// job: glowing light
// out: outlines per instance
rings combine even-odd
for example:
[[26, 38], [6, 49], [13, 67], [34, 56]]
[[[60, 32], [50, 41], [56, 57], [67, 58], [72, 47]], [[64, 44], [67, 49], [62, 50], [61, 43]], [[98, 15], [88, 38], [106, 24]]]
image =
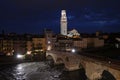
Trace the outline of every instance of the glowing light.
[[119, 44], [115, 44], [116, 48], [119, 48]]
[[120, 42], [120, 38], [116, 38], [116, 40]]
[[74, 49], [72, 49], [72, 52], [75, 53], [77, 51]]
[[22, 66], [18, 66], [17, 69], [20, 70], [22, 69]]
[[9, 53], [7, 53], [7, 56], [11, 56], [11, 54]]
[[43, 49], [39, 50], [42, 51], [43, 51]]
[[14, 51], [15, 50], [12, 50], [12, 54]]
[[27, 51], [27, 54], [30, 55], [31, 53], [31, 51]]
[[48, 45], [49, 44], [52, 42], [48, 41]]
[[48, 46], [47, 50], [51, 50], [51, 46]]
[[18, 53], [17, 58], [19, 58], [19, 59], [24, 57], [25, 56], [19, 54]]

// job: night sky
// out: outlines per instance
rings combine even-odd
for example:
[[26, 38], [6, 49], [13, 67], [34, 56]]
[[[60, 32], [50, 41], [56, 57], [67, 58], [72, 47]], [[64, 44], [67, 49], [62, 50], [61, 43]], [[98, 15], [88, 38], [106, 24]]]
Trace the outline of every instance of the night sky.
[[0, 32], [2, 32], [3, 28], [6, 33], [14, 32], [19, 33], [42, 33], [45, 27], [53, 30], [54, 33], [59, 33], [60, 31], [60, 22], [61, 10], [64, 9], [66, 10], [68, 19], [68, 30], [70, 30], [74, 28], [78, 30], [80, 34], [81, 32], [86, 32], [91, 33], [96, 31], [111, 32], [120, 32], [120, 0], [0, 0]]

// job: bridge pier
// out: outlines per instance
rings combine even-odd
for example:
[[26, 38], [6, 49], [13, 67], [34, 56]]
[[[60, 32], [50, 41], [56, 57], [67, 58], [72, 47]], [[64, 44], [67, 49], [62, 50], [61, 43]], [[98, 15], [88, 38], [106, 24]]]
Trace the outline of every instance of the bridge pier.
[[86, 77], [87, 75], [88, 80], [98, 80], [102, 78], [101, 73], [96, 72], [89, 74], [91, 73], [86, 72]]
[[65, 67], [66, 71], [71, 71], [78, 70], [80, 68], [78, 66], [74, 65], [66, 65], [65, 63]]
[[86, 74], [86, 76], [87, 76], [89, 80], [98, 80], [102, 78], [103, 68], [104, 68], [101, 64], [97, 63], [95, 64], [91, 62], [86, 62], [86, 65], [84, 66]]

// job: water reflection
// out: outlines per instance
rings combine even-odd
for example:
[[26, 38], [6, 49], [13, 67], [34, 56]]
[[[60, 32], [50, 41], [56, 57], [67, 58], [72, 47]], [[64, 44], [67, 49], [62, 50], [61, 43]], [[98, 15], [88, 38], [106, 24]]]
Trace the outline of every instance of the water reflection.
[[54, 66], [50, 67], [47, 63], [46, 65], [46, 62], [32, 62], [30, 63], [24, 63], [16, 65], [8, 65], [0, 66], [0, 80], [86, 80], [85, 72], [84, 69], [79, 70], [75, 71], [67, 72], [68, 71], [63, 71], [63, 67], [61, 66], [56, 66], [52, 67]]
[[61, 75], [61, 77], [60, 75], [61, 80], [86, 80], [87, 78], [85, 74], [85, 70], [83, 69], [78, 70], [69, 72], [64, 71]]

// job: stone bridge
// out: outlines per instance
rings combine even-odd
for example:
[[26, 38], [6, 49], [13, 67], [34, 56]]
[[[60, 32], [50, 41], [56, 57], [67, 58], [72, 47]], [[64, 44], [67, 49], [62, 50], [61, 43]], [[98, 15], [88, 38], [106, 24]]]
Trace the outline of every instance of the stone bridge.
[[53, 60], [55, 65], [58, 64], [64, 64], [66, 70], [71, 71], [79, 69], [82, 69], [82, 67], [85, 71], [85, 73], [89, 80], [98, 80], [104, 78], [106, 80], [120, 80], [120, 65], [111, 64], [113, 63], [110, 61], [106, 61], [93, 58], [86, 56], [80, 55], [73, 53], [69, 52], [65, 52], [51, 51], [47, 51], [46, 53], [46, 57], [47, 59], [51, 59]]

